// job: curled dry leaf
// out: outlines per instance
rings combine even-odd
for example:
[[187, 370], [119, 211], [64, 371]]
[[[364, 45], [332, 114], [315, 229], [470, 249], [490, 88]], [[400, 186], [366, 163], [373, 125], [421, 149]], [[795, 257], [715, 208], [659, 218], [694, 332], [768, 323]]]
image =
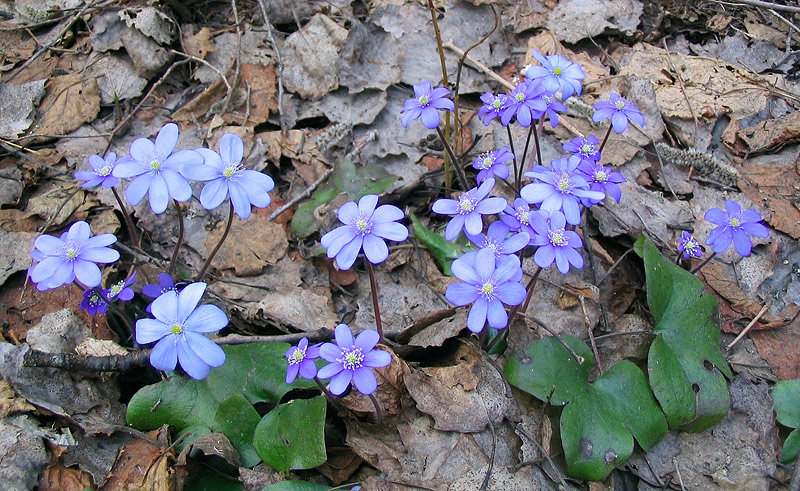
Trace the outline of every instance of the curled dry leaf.
[[33, 133], [39, 135], [64, 135], [79, 128], [82, 124], [94, 120], [100, 109], [100, 93], [97, 81], [93, 78], [86, 77], [79, 73], [52, 77], [46, 85], [46, 94], [39, 105], [39, 112], [32, 128]]
[[[220, 270], [229, 269], [234, 269], [237, 276], [254, 276], [260, 274], [266, 265], [273, 265], [286, 254], [288, 247], [288, 239], [282, 226], [271, 222], [261, 216], [253, 214], [246, 221], [235, 218], [228, 237], [212, 262], [213, 266]], [[218, 223], [215, 229], [210, 232], [205, 240], [206, 251], [211, 251], [219, 241], [226, 225], [224, 221]]]

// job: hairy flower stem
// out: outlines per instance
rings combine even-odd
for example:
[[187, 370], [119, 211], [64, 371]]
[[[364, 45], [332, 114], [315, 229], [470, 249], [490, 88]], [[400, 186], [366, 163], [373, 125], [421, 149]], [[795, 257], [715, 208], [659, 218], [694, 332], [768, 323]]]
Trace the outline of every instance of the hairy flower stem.
[[602, 152], [603, 149], [610, 135], [612, 129], [612, 125], [610, 123], [609, 126], [600, 146], [598, 149], [598, 152]]
[[384, 421], [383, 412], [381, 407], [374, 394], [369, 394], [368, 398], [369, 397], [373, 404], [375, 408], [376, 412], [376, 424], [382, 425]]
[[515, 149], [514, 148], [513, 139], [511, 131], [510, 126], [506, 126], [507, 134], [508, 135], [509, 145], [511, 152], [514, 156], [513, 162], [514, 174], [516, 178], [518, 166]]
[[521, 185], [521, 180], [525, 162], [532, 134], [536, 131], [533, 124], [531, 124], [527, 135], [523, 152], [522, 157], [520, 160], [520, 164], [518, 167], [516, 164], [516, 158], [514, 168], [515, 185], [516, 191], [519, 192]]
[[[515, 306], [511, 311], [509, 315], [508, 327], [510, 327], [514, 319], [520, 310], [523, 312], [527, 311], [528, 305], [535, 287], [537, 280], [543, 268], [538, 267], [526, 286], [527, 294], [524, 302], [520, 309], [520, 305]], [[507, 336], [508, 328], [504, 332], [496, 336], [491, 341], [486, 347], [486, 351], [489, 352], [499, 340]]]
[[184, 231], [184, 224], [182, 211], [181, 206], [177, 201], [173, 200], [173, 203], [177, 213], [178, 219], [179, 228], [179, 232], [176, 245], [169, 263], [167, 269], [167, 273], [171, 275], [173, 271], [175, 263], [176, 262], [178, 253], [183, 241]]
[[537, 127], [534, 131], [534, 139], [535, 147], [536, 151], [537, 161], [530, 166], [531, 170], [535, 165], [543, 165], [542, 163], [541, 146], [539, 138], [539, 134], [543, 129], [544, 120], [544, 116], [538, 121]]
[[213, 259], [218, 252], [228, 235], [232, 225], [234, 210], [232, 200], [230, 203], [229, 214], [225, 229], [219, 241], [212, 251], [201, 269], [195, 277], [193, 281], [200, 281], [204, 275], [207, 269], [210, 265]]
[[716, 252], [712, 252], [705, 260], [696, 267], [695, 268], [691, 270], [691, 274], [695, 274], [701, 270], [706, 264], [712, 260], [712, 259], [716, 254]]
[[373, 303], [373, 307], [376, 326], [376, 329], [379, 335], [379, 344], [383, 342], [383, 334], [382, 323], [378, 300], [377, 287], [377, 283], [375, 279], [372, 263], [367, 260], [367, 268], [370, 281], [371, 293]]
[[342, 413], [347, 411], [341, 404], [338, 397], [334, 396], [329, 392], [327, 388], [315, 374], [314, 379], [313, 379], [320, 389], [324, 395], [331, 403], [335, 407], [338, 412]]
[[114, 186], [112, 186], [111, 189], [116, 200], [120, 208], [122, 214], [125, 220], [126, 226], [131, 237], [132, 243], [134, 249], [139, 249], [140, 245], [138, 235], [135, 228], [130, 215], [127, 210], [118, 192]]
[[[454, 169], [455, 169], [462, 187], [465, 191], [470, 189], [467, 179], [466, 175], [460, 165], [453, 151], [440, 127], [436, 128], [439, 137], [443, 144], [445, 149], [453, 164]], [[445, 184], [448, 189], [451, 186], [446, 182]]]
[[[438, 24], [436, 10], [432, 0], [427, 0], [428, 6], [431, 15], [432, 23], [437, 44], [441, 67], [444, 87], [449, 87], [443, 44]], [[446, 157], [444, 161], [445, 187], [449, 189], [452, 185], [452, 180], [449, 163]], [[446, 137], [442, 135], [439, 129], [440, 137], [447, 147], [447, 140], [450, 135], [450, 120], [449, 113], [445, 113], [445, 133]], [[449, 156], [454, 166], [458, 167], [458, 162], [454, 159], [451, 151]], [[466, 180], [461, 183], [464, 185]], [[458, 116], [456, 113], [456, 120]], [[465, 187], [464, 190], [469, 189]], [[460, 172], [463, 174], [463, 170]]]

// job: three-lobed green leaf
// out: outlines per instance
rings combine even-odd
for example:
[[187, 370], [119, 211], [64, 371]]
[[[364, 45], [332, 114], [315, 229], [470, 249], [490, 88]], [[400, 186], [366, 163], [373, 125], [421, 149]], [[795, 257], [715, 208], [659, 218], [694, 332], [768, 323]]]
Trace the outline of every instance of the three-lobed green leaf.
[[781, 462], [785, 464], [789, 463], [800, 455], [800, 379], [778, 381], [770, 393], [775, 402], [776, 419], [780, 424], [794, 429], [789, 435], [784, 443], [783, 449], [781, 455]]

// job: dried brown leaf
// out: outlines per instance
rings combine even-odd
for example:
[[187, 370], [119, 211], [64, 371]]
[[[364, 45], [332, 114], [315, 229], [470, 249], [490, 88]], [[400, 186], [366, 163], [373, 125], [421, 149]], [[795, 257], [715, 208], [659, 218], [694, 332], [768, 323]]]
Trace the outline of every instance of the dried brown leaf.
[[[265, 266], [274, 264], [285, 255], [288, 249], [288, 239], [282, 226], [271, 222], [265, 218], [257, 215], [252, 215], [246, 220], [235, 219], [230, 231], [229, 236], [213, 260], [211, 264], [219, 270], [234, 269], [237, 276], [254, 276], [260, 274]], [[205, 241], [206, 250], [211, 251], [220, 240], [226, 225], [224, 221], [217, 224], [216, 228], [209, 233]]]
[[59, 462], [46, 468], [40, 478], [38, 489], [42, 491], [82, 491], [86, 489], [94, 489], [94, 483], [90, 474], [79, 469], [66, 467]]
[[[131, 491], [143, 489], [148, 489], [152, 491], [171, 491], [175, 490], [174, 473], [169, 462], [175, 457], [171, 451], [166, 451], [161, 447], [143, 439], [135, 439], [125, 444], [120, 451], [110, 472], [104, 489], [111, 491]], [[156, 439], [165, 430], [153, 430], [148, 435]]]
[[96, 80], [92, 78], [85, 78], [80, 73], [53, 77], [46, 85], [46, 94], [39, 105], [39, 112], [32, 128], [33, 133], [39, 135], [64, 135], [79, 128], [82, 124], [94, 120], [100, 109], [100, 92]]
[[191, 36], [185, 38], [183, 41], [187, 54], [201, 59], [205, 59], [206, 54], [215, 50], [215, 44], [211, 41], [212, 33], [208, 27], [203, 26], [198, 32]]

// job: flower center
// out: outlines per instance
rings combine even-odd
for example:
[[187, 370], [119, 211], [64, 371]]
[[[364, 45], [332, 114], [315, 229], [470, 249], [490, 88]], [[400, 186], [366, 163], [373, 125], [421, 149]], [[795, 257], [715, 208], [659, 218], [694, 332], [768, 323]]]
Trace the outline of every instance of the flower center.
[[111, 287], [109, 291], [109, 298], [113, 298], [117, 296], [123, 289], [124, 287], [125, 281], [121, 281]]
[[553, 69], [553, 74], [557, 76], [563, 75], [562, 74], [562, 69], [559, 67], [557, 67]]
[[99, 306], [100, 302], [100, 296], [95, 293], [93, 293], [89, 298], [89, 305], [93, 307]]
[[729, 223], [731, 227], [736, 228], [740, 227], [741, 226], [741, 222], [739, 218], [737, 218], [733, 217], [735, 218], [730, 218], [730, 219]]
[[306, 353], [305, 349], [296, 348], [293, 352], [288, 359], [289, 365], [293, 365], [297, 364], [301, 362], [305, 359]]
[[223, 176], [228, 179], [232, 178], [238, 168], [235, 166], [226, 166], [223, 172]]
[[608, 177], [607, 173], [603, 170], [599, 170], [595, 172], [594, 176], [594, 180], [599, 183], [603, 183], [607, 181]]
[[566, 193], [570, 191], [571, 184], [570, 181], [570, 177], [567, 173], [563, 173], [561, 177], [558, 181], [556, 186], [559, 191], [563, 193]]
[[364, 355], [362, 354], [361, 349], [353, 347], [352, 349], [342, 348], [341, 357], [336, 359], [337, 362], [341, 363], [344, 369], [349, 370], [354, 370], [363, 366]]
[[427, 95], [423, 95], [418, 98], [419, 105], [422, 106], [427, 106], [430, 102], [430, 97]]
[[97, 172], [99, 175], [104, 177], [109, 175], [111, 173], [112, 169], [108, 166], [104, 166]]
[[543, 95], [542, 98], [545, 102], [547, 105], [551, 104], [553, 99], [549, 96], [547, 95]]
[[63, 246], [63, 255], [65, 260], [70, 261], [74, 261], [78, 257], [80, 250], [79, 246], [73, 242], [69, 242]]
[[494, 163], [494, 159], [491, 155], [491, 154], [488, 153], [483, 156], [482, 157], [481, 164], [480, 162], [481, 169], [489, 169]]
[[560, 229], [558, 230], [550, 230], [548, 233], [548, 238], [550, 242], [553, 246], [560, 247], [566, 246], [568, 242], [566, 238], [564, 229]]
[[479, 294], [487, 300], [491, 300], [495, 297], [496, 293], [496, 285], [493, 280], [489, 279], [484, 283], [480, 287]]
[[515, 94], [515, 98], [517, 102], [522, 102], [525, 100], [525, 96], [523, 93], [519, 92]]
[[493, 251], [497, 255], [501, 254], [503, 242], [497, 241], [487, 237], [484, 247], [489, 249]]
[[155, 159], [149, 163], [150, 167], [153, 172], [158, 172], [161, 168], [161, 164], [159, 160]]
[[358, 217], [353, 220], [351, 224], [356, 233], [363, 235], [369, 234], [371, 232], [371, 228], [372, 224], [369, 218], [362, 214]]
[[624, 99], [620, 98], [614, 103], [614, 104], [617, 110], [622, 110], [624, 107], [626, 102]]
[[458, 210], [459, 214], [467, 214], [473, 212], [475, 208], [477, 203], [477, 199], [472, 195], [468, 193], [463, 193], [459, 198], [458, 206]]
[[516, 213], [516, 217], [522, 224], [529, 225], [529, 212], [524, 210], [521, 210]]
[[580, 149], [580, 153], [584, 155], [593, 155], [596, 151], [595, 146], [588, 143], [584, 143]]
[[492, 104], [493, 108], [497, 111], [501, 110], [503, 107], [503, 101], [500, 97], [496, 97], [493, 101]]
[[172, 335], [173, 334], [177, 336], [182, 334], [184, 330], [184, 326], [180, 324], [176, 323], [171, 326]]

